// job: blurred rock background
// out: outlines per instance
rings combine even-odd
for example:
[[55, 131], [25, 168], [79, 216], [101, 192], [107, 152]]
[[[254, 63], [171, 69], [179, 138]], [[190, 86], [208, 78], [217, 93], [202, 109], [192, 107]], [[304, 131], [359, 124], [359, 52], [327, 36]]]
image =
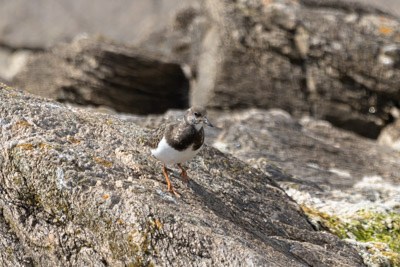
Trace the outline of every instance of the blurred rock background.
[[[202, 104], [217, 110], [234, 110], [255, 107], [264, 109], [281, 108], [298, 118], [305, 115], [330, 121], [334, 125], [370, 138], [377, 138], [382, 129], [397, 118], [400, 96], [398, 88], [400, 58], [399, 23], [396, 18], [400, 11], [400, 4], [395, 1], [319, 1], [313, 0], [291, 1], [187, 1], [96, 1], [41, 1], [34, 3], [23, 1], [4, 1], [0, 1], [0, 80], [34, 93], [61, 101], [87, 105], [112, 107], [116, 111], [142, 114], [161, 113], [171, 108], [185, 108], [192, 104]], [[146, 66], [151, 69], [179, 64], [175, 67], [159, 70], [163, 77], [155, 85], [154, 73], [147, 75], [142, 63], [125, 63], [128, 50], [118, 50], [119, 46], [130, 46], [135, 55], [160, 62], [158, 66]], [[86, 54], [88, 48], [77, 40], [93, 36], [106, 42], [114, 42], [114, 57], [101, 54], [100, 50]], [[171, 80], [165, 80], [170, 73]]]
[[[182, 110], [193, 104], [205, 105], [219, 128], [208, 132], [208, 142], [222, 151], [230, 153], [276, 179], [281, 172], [289, 174], [278, 184], [301, 205], [316, 229], [328, 230], [353, 243], [368, 265], [400, 264], [399, 247], [391, 241], [385, 243], [384, 249], [378, 249], [372, 236], [364, 233], [355, 226], [343, 234], [342, 227], [348, 227], [348, 221], [363, 223], [365, 216], [359, 212], [370, 208], [373, 215], [368, 212], [366, 218], [380, 218], [375, 223], [388, 226], [382, 231], [394, 237], [399, 235], [399, 197], [398, 153], [400, 137], [400, 2], [396, 0], [370, 0], [348, 1], [320, 0], [204, 0], [98, 1], [0, 0], [0, 81], [28, 92], [62, 102], [107, 112], [149, 128], [155, 127], [161, 122], [162, 114], [172, 109]], [[170, 111], [167, 115], [175, 116], [179, 114]], [[365, 230], [376, 227], [370, 224]]]

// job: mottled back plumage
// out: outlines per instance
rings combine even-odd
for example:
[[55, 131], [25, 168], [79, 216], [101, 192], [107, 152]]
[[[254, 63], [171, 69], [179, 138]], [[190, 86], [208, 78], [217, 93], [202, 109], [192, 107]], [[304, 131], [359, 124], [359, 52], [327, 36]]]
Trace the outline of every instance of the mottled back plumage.
[[166, 130], [166, 139], [168, 144], [176, 149], [176, 150], [181, 151], [185, 150], [191, 146], [192, 146], [192, 150], [198, 150], [202, 145], [204, 141], [204, 131], [203, 127], [199, 130], [196, 129], [194, 125], [187, 124], [186, 122], [181, 122], [177, 124], [171, 124], [167, 125]]
[[167, 124], [163, 123], [165, 124], [161, 124], [158, 128], [153, 131], [150, 137], [147, 141], [146, 143], [149, 147], [153, 149], [157, 148], [157, 147], [159, 143], [163, 137]]
[[193, 150], [198, 150], [202, 145], [204, 141], [204, 129], [197, 130], [194, 125], [189, 124], [183, 120], [162, 125], [153, 132], [148, 142], [149, 146], [154, 149], [156, 148], [163, 137], [165, 135], [167, 143], [174, 148], [179, 151], [186, 150], [189, 146], [193, 145]]

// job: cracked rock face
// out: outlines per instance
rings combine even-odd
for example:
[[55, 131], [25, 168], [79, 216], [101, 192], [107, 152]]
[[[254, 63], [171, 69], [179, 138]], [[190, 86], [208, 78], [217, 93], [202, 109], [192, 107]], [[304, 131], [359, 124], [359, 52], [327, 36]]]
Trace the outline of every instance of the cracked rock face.
[[0, 157], [1, 211], [0, 215], [1, 253], [0, 261], [2, 266], [28, 266], [32, 265], [61, 266], [119, 266], [130, 265], [139, 266], [151, 264], [158, 266], [223, 266], [227, 265], [268, 266], [363, 266], [362, 261], [355, 250], [331, 234], [314, 231], [299, 207], [273, 180], [283, 180], [285, 175], [279, 172], [270, 176], [207, 145], [197, 157], [188, 163], [190, 183], [187, 187], [179, 178], [177, 170], [173, 169], [172, 182], [183, 196], [180, 200], [167, 193], [159, 162], [150, 156], [149, 149], [142, 144], [150, 132], [130, 122], [120, 120], [114, 117], [66, 107], [61, 104], [22, 93], [1, 85], [0, 90]]
[[143, 45], [154, 45], [158, 41], [159, 51], [192, 67], [193, 73], [191, 101], [195, 104], [203, 104], [213, 108], [226, 110], [250, 108], [281, 108], [298, 118], [304, 115], [310, 115], [318, 119], [328, 120], [335, 125], [370, 138], [376, 138], [383, 127], [392, 121], [391, 109], [398, 106], [400, 98], [399, 89], [400, 79], [399, 34], [400, 24], [398, 19], [374, 8], [359, 4], [337, 1], [315, 1], [311, 0], [295, 1], [249, 1], [206, 0], [201, 8], [186, 10], [192, 16], [184, 29], [178, 27], [170, 28], [158, 36], [164, 35], [163, 41], [154, 37]]
[[331, 4], [326, 7], [322, 4], [300, 3], [289, 1], [242, 1], [236, 4], [226, 1], [206, 1], [214, 27], [218, 28], [220, 43], [214, 68], [216, 72], [208, 98], [210, 107], [221, 108], [266, 107], [280, 107], [294, 115], [307, 114], [327, 120], [340, 127], [351, 130], [368, 137], [376, 138], [380, 130], [390, 119], [389, 109], [400, 99], [398, 87], [400, 76], [398, 50], [400, 43], [396, 38], [400, 24], [398, 20], [371, 10], [347, 10], [345, 6]]

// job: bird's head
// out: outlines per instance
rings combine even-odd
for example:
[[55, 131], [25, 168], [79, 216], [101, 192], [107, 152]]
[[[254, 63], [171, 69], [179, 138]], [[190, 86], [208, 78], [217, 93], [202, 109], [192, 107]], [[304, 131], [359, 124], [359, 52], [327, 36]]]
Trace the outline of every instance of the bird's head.
[[195, 106], [190, 108], [186, 111], [184, 119], [186, 123], [193, 125], [199, 130], [205, 124], [211, 127], [214, 127], [212, 123], [208, 120], [206, 116], [207, 114], [206, 109], [202, 107]]

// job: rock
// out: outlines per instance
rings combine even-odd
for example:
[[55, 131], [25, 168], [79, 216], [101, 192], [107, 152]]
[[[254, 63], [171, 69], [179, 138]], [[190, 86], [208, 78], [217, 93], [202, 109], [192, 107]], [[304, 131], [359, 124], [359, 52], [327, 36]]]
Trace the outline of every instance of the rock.
[[189, 67], [189, 74], [195, 76], [199, 55], [198, 55], [202, 47], [202, 42], [209, 26], [209, 21], [203, 9], [202, 10], [200, 2], [195, 2], [177, 11], [177, 12], [171, 22], [163, 29], [152, 32], [140, 42], [139, 46], [144, 47], [149, 51], [158, 54], [162, 54], [167, 60], [176, 62]]
[[[381, 177], [383, 182], [394, 185], [400, 183], [400, 175], [396, 172], [400, 165], [398, 160], [400, 153], [389, 148], [378, 144], [377, 142], [334, 127], [329, 122], [315, 119], [308, 117], [304, 117], [299, 121], [291, 117], [289, 113], [277, 109], [267, 110], [250, 109], [248, 110], [225, 113], [212, 113], [208, 116], [215, 124], [217, 128], [207, 128], [206, 136], [208, 143], [222, 151], [233, 155], [268, 174], [283, 172], [288, 175], [280, 176], [286, 180], [274, 179], [287, 190], [289, 184], [295, 184], [297, 190], [306, 192], [313, 196], [327, 201], [334, 190], [339, 190], [350, 194], [355, 192], [355, 186], [372, 177]], [[148, 128], [156, 128], [164, 121], [163, 117], [177, 118], [183, 115], [183, 111], [170, 111], [163, 116], [149, 116], [145, 117], [137, 116], [119, 116], [120, 118]], [[379, 197], [382, 202], [390, 202], [397, 196], [381, 192]], [[393, 210], [399, 208], [393, 201], [394, 206], [386, 208]]]
[[155, 55], [150, 55], [136, 48], [114, 43], [100, 38], [83, 38], [76, 40], [69, 44], [60, 45], [48, 52], [34, 55], [29, 61], [23, 70], [14, 77], [13, 84], [35, 94], [52, 98], [58, 101], [97, 106], [102, 105], [110, 107], [120, 112], [128, 112], [141, 114], [165, 112], [169, 108], [186, 108], [188, 104], [189, 84], [181, 67], [177, 64], [165, 62]]
[[232, 113], [219, 117], [215, 122], [219, 128], [223, 129], [215, 140], [214, 145], [223, 151], [231, 153], [239, 158], [262, 168], [263, 162], [259, 159], [265, 159], [265, 163], [272, 162], [290, 174], [295, 181], [301, 182], [300, 187], [304, 185], [308, 192], [325, 190], [330, 191], [334, 189], [350, 189], [365, 176], [379, 175], [386, 181], [395, 184], [400, 183], [400, 176], [397, 171], [400, 165], [397, 159], [400, 154], [387, 147], [380, 146], [376, 142], [336, 128], [326, 121], [321, 121], [306, 117], [299, 121], [294, 120], [287, 112], [279, 110], [264, 111], [260, 110], [250, 110], [241, 112]]
[[[136, 1], [100, 2], [97, 9], [75, 0], [55, 4], [46, 0], [41, 0], [33, 6], [19, 0], [4, 5], [0, 11], [0, 46], [13, 50], [26, 49], [41, 51], [61, 41], [68, 41], [82, 33], [99, 34], [124, 42], [131, 43], [139, 41], [149, 50], [162, 53], [164, 59], [181, 64], [192, 80], [191, 100], [192, 104], [205, 104], [218, 109], [239, 109], [252, 107], [265, 108], [282, 108], [298, 118], [305, 114], [329, 121], [335, 125], [370, 138], [376, 138], [383, 127], [393, 121], [389, 111], [398, 101], [398, 76], [399, 62], [398, 19], [376, 8], [399, 14], [399, 5], [395, 0], [339, 1], [304, 0], [300, 1], [242, 1], [236, 4], [228, 1], [169, 1], [157, 0], [140, 2]], [[0, 54], [0, 76], [2, 80], [12, 82], [12, 78], [2, 74]], [[374, 6], [365, 6], [366, 1]], [[7, 74], [15, 71], [6, 69]], [[172, 23], [165, 23], [174, 17]]]
[[385, 127], [381, 132], [378, 138], [378, 143], [389, 146], [396, 150], [400, 150], [400, 121], [396, 120], [395, 122]]
[[24, 50], [13, 51], [9, 49], [2, 49], [0, 46], [0, 82], [6, 83], [6, 81], [11, 81], [16, 74], [22, 69], [31, 53], [30, 51]]
[[143, 44], [181, 63], [190, 66], [193, 74], [191, 104], [206, 104], [209, 108], [228, 110], [251, 108], [277, 108], [284, 109], [297, 118], [306, 115], [329, 121], [334, 125], [370, 138], [376, 138], [383, 127], [392, 121], [390, 110], [400, 99], [398, 83], [400, 78], [399, 52], [400, 42], [397, 37], [400, 33], [400, 24], [398, 19], [373, 7], [361, 4], [338, 1], [249, 1], [205, 0], [201, 7], [191, 7], [178, 13], [175, 22], [185, 14], [186, 22], [185, 27], [168, 27], [163, 33], [159, 32]]
[[0, 43], [14, 48], [43, 49], [51, 47], [61, 42], [70, 41], [78, 35], [85, 34], [93, 35], [98, 34], [123, 42], [132, 43], [146, 35], [151, 31], [162, 28], [171, 18], [178, 8], [194, 0], [188, 0], [183, 3], [178, 0], [162, 0], [140, 1], [122, 0], [114, 1], [100, 0], [95, 3], [76, 0], [54, 2], [50, 0], [39, 0], [34, 3], [21, 0], [16, 0], [3, 3], [0, 13]]
[[[253, 167], [262, 170], [268, 175], [272, 175], [282, 188], [301, 205], [316, 229], [329, 231], [344, 239], [358, 250], [368, 266], [388, 265], [397, 267], [400, 254], [398, 243], [400, 232], [396, 225], [400, 225], [400, 176], [397, 171], [400, 166], [399, 159], [400, 153], [380, 145], [376, 142], [334, 127], [328, 122], [305, 117], [299, 121], [291, 117], [287, 112], [280, 110], [261, 110], [252, 109], [241, 111], [216, 114], [212, 112], [208, 115], [218, 128], [207, 129], [206, 141], [222, 151], [231, 154], [248, 163]], [[155, 116], [142, 117], [138, 116], [132, 116], [122, 118], [147, 127], [155, 128], [162, 122], [162, 118]], [[170, 110], [164, 117], [180, 117], [182, 113]]]
[[[351, 1], [347, 1], [351, 4], [350, 5], [346, 5], [347, 9], [353, 10], [355, 9], [362, 10], [366, 10], [374, 12], [381, 12], [378, 10], [383, 10], [387, 14], [389, 13], [397, 16], [398, 18], [400, 15], [400, 3], [396, 0], [353, 0]], [[329, 2], [332, 6], [332, 1], [334, 6], [337, 5], [337, 1], [327, 0], [329, 1], [323, 0], [302, 0], [302, 2], [309, 2], [313, 3], [318, 4], [321, 6], [329, 6]]]
[[[243, 1], [237, 4], [222, 0], [216, 1], [188, 1], [180, 5], [174, 1], [162, 4], [159, 11], [168, 10], [162, 20], [174, 13], [174, 20], [162, 30], [160, 25], [149, 30], [143, 30], [140, 46], [159, 55], [155, 58], [180, 65], [191, 82], [190, 103], [203, 104], [215, 109], [240, 109], [252, 107], [284, 109], [297, 118], [308, 115], [329, 121], [335, 125], [370, 138], [377, 138], [382, 128], [393, 121], [390, 111], [400, 98], [398, 92], [400, 45], [398, 38], [399, 21], [394, 17], [376, 8], [352, 2], [305, 0], [299, 2], [282, 0], [257, 2]], [[95, 99], [97, 94], [91, 95], [92, 90], [85, 88], [75, 96], [75, 91], [61, 94], [70, 94], [67, 98], [84, 104], [111, 105], [121, 95], [122, 100], [128, 99], [118, 91], [103, 95], [106, 99]], [[120, 103], [113, 105], [118, 111], [137, 112], [131, 103]], [[129, 42], [131, 37], [122, 38], [116, 33], [104, 35]], [[20, 77], [14, 85], [28, 88], [27, 83]], [[158, 113], [165, 112], [166, 108], [162, 107], [158, 110], [144, 111]], [[143, 105], [148, 109], [161, 106], [157, 103], [153, 105]], [[126, 84], [131, 81], [121, 81], [127, 77], [118, 77], [119, 82]], [[146, 3], [136, 8], [149, 10]], [[33, 78], [41, 75], [35, 67]], [[10, 4], [3, 10], [12, 10], [14, 4]], [[64, 68], [62, 62], [55, 62], [59, 68]], [[384, 7], [385, 3], [375, 3], [375, 6]], [[154, 57], [146, 51], [143, 56]], [[167, 108], [179, 108], [184, 107], [172, 105]], [[73, 1], [68, 4], [75, 10]], [[149, 13], [143, 12], [143, 17]], [[70, 87], [68, 82], [66, 92]]]
[[[314, 221], [315, 227], [328, 230], [347, 240], [358, 249], [366, 262], [371, 266], [385, 262], [393, 266], [397, 265], [400, 254], [397, 244], [400, 237], [400, 231], [395, 227], [388, 225], [386, 221], [394, 221], [400, 226], [400, 175], [398, 171], [400, 167], [400, 153], [373, 141], [336, 128], [327, 122], [308, 118], [296, 121], [286, 112], [279, 110], [263, 111], [254, 109], [219, 116], [214, 122], [220, 129], [214, 141], [208, 140], [216, 147], [225, 152], [233, 155], [270, 175], [281, 172], [287, 175], [274, 178], [281, 187], [302, 206], [304, 210]], [[363, 227], [359, 228], [358, 224], [362, 223]]]
[[[69, 108], [59, 103], [16, 91], [3, 85], [0, 89], [0, 150], [0, 177], [1, 191], [0, 206], [1, 255], [9, 255], [0, 257], [1, 266], [45, 265], [50, 266], [117, 266], [134, 265], [139, 266], [152, 264], [156, 266], [222, 266], [226, 265], [271, 266], [363, 266], [362, 260], [355, 250], [332, 234], [315, 231], [299, 207], [274, 181], [290, 179], [280, 172], [267, 175], [235, 158], [207, 145], [194, 160], [188, 162], [190, 183], [187, 187], [180, 179], [175, 168], [172, 181], [184, 198], [178, 199], [166, 192], [164, 180], [160, 170], [162, 164], [149, 155], [149, 149], [142, 144], [149, 135], [149, 131], [129, 122], [120, 120], [112, 116], [89, 112], [76, 108]], [[6, 244], [10, 249], [4, 251]]]

